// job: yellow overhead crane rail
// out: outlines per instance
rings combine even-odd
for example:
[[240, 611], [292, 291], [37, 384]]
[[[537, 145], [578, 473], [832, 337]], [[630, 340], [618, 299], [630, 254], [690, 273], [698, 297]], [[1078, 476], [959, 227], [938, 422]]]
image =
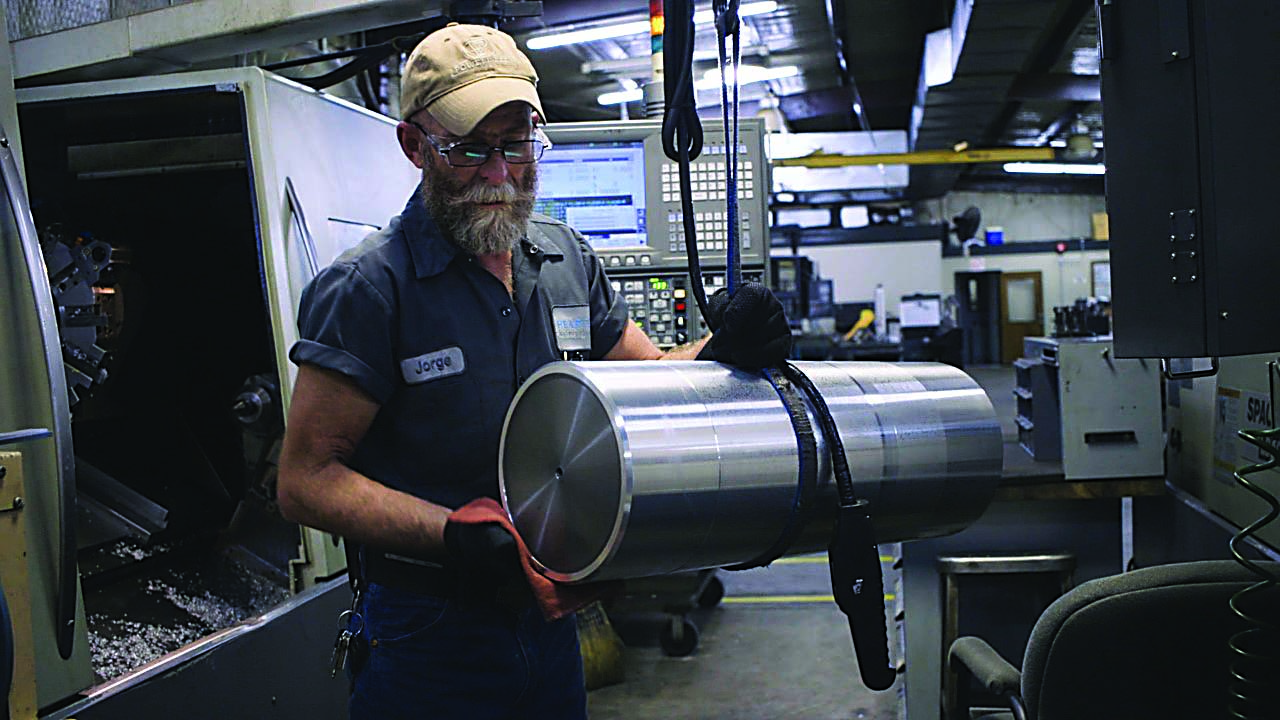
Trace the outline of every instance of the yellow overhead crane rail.
[[795, 158], [775, 159], [770, 162], [774, 167], [795, 167], [826, 168], [850, 166], [889, 165], [924, 165], [1037, 161], [1051, 161], [1055, 159], [1055, 150], [1051, 147], [1015, 147], [1009, 148], [967, 149], [958, 151], [948, 150], [930, 150], [900, 153], [888, 153], [857, 155], [830, 154], [819, 152]]

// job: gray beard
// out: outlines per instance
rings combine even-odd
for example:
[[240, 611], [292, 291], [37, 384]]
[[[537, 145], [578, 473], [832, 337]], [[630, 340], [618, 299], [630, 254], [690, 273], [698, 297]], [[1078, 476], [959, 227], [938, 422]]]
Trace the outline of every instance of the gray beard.
[[[475, 182], [465, 185], [459, 184], [432, 163], [428, 163], [423, 170], [422, 198], [425, 206], [437, 223], [455, 245], [464, 252], [471, 255], [495, 254], [512, 250], [525, 235], [527, 223], [533, 207], [537, 182], [537, 164], [528, 167], [520, 187], [510, 183], [495, 187]], [[479, 203], [504, 202], [505, 206], [497, 210], [480, 208]]]

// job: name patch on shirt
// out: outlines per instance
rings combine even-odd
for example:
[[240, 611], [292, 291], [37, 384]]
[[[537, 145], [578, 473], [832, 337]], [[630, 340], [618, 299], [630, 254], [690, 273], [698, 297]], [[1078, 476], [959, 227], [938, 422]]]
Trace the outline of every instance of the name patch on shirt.
[[552, 316], [557, 345], [561, 352], [570, 352], [591, 350], [590, 323], [589, 305], [573, 305], [571, 306], [557, 306], [552, 309]]
[[407, 384], [419, 384], [460, 374], [465, 371], [465, 359], [460, 347], [455, 346], [424, 354], [413, 358], [401, 360], [400, 365], [403, 377]]

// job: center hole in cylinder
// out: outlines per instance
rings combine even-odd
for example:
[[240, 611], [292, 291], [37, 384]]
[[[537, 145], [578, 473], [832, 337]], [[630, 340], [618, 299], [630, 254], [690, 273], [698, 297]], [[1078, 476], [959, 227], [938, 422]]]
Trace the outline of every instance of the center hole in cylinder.
[[564, 472], [561, 467], [557, 467], [554, 472], [554, 479], [559, 480], [563, 478]]

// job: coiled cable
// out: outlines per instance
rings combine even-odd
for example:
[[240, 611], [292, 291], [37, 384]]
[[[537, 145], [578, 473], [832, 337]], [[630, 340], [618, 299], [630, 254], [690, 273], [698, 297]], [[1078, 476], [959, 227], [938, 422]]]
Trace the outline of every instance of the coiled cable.
[[[1259, 578], [1258, 582], [1234, 594], [1229, 602], [1231, 610], [1249, 626], [1232, 635], [1228, 642], [1231, 655], [1228, 705], [1229, 717], [1241, 720], [1258, 720], [1276, 717], [1276, 709], [1280, 704], [1280, 610], [1280, 605], [1275, 596], [1280, 577], [1243, 555], [1242, 544], [1280, 516], [1280, 500], [1248, 477], [1277, 467], [1280, 463], [1280, 427], [1265, 430], [1245, 429], [1238, 431], [1238, 436], [1270, 456], [1263, 461], [1242, 467], [1234, 473], [1235, 482], [1269, 505], [1269, 512], [1233, 536], [1229, 545], [1234, 559]], [[1280, 369], [1276, 360], [1268, 363], [1270, 397], [1274, 398], [1275, 378]]]

